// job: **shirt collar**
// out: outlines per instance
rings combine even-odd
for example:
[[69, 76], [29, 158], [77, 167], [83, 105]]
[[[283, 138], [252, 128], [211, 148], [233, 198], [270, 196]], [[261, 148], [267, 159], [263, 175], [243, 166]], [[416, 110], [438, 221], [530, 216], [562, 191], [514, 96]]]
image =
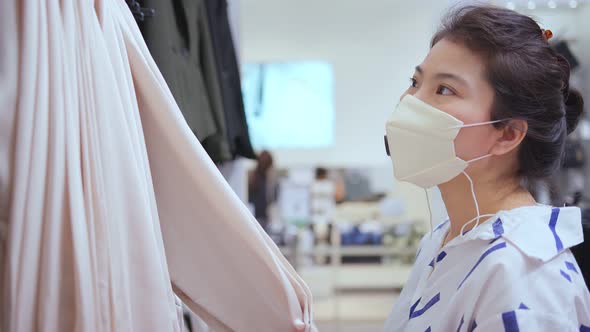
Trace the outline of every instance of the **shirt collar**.
[[[494, 216], [486, 220], [477, 227], [464, 235], [456, 238], [449, 242], [447, 246], [457, 246], [465, 242], [478, 239], [492, 242], [502, 237], [528, 256], [545, 262], [553, 258], [563, 251], [583, 242], [583, 234], [580, 209], [576, 207], [569, 207], [559, 208], [543, 205], [522, 207], [507, 211], [500, 211]], [[450, 224], [446, 222], [439, 226], [442, 233], [446, 233]]]

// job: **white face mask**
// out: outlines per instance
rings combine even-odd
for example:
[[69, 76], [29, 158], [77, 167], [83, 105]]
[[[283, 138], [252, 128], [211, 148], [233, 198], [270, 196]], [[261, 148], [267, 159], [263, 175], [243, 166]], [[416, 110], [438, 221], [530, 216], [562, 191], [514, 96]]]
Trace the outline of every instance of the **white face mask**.
[[411, 95], [406, 95], [401, 101], [393, 112], [386, 125], [387, 141], [393, 165], [395, 176], [399, 181], [409, 182], [423, 188], [430, 188], [453, 179], [464, 171], [468, 164], [490, 156], [489, 154], [467, 161], [463, 160], [456, 156], [454, 141], [461, 128], [485, 125], [500, 122], [504, 120], [493, 121], [466, 125], [455, 117], [428, 104]]
[[466, 226], [476, 220], [476, 228], [480, 218], [491, 215], [481, 215], [476, 197], [472, 180], [464, 170], [467, 168], [468, 164], [491, 156], [491, 154], [486, 155], [466, 161], [456, 156], [454, 141], [461, 128], [492, 124], [506, 120], [491, 121], [466, 125], [457, 118], [426, 103], [411, 95], [406, 95], [397, 106], [386, 125], [386, 142], [393, 164], [395, 176], [398, 180], [414, 184], [425, 189], [428, 198], [427, 188], [433, 187], [451, 180], [462, 173], [467, 177], [475, 204], [477, 217], [467, 222], [461, 230], [461, 235]]

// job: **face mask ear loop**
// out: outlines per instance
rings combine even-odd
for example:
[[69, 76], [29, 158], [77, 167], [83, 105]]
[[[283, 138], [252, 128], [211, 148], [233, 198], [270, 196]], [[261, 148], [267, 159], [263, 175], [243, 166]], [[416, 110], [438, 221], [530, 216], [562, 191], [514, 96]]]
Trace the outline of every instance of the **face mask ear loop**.
[[510, 119], [502, 119], [504, 120], [499, 120], [483, 122], [479, 123], [467, 124], [459, 125], [448, 128], [449, 129], [466, 128], [480, 126], [497, 123], [509, 120]]
[[[467, 162], [467, 163], [471, 163], [476, 162], [478, 161], [492, 156], [492, 154], [486, 154], [486, 155], [472, 159], [468, 161]], [[470, 178], [467, 175], [468, 179]], [[463, 173], [465, 174], [464, 171]]]
[[428, 191], [428, 189], [424, 187], [424, 191], [426, 195], [427, 205], [429, 213], [430, 227], [430, 238], [432, 238], [433, 232], [433, 217], [430, 202]]

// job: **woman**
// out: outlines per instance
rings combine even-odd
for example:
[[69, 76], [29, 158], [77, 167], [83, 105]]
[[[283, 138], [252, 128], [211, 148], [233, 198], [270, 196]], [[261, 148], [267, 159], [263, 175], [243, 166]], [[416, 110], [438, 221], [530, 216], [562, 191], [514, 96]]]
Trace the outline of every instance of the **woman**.
[[579, 208], [556, 208], [538, 205], [531, 194], [521, 185], [523, 180], [533, 181], [550, 175], [560, 167], [566, 135], [574, 129], [584, 105], [580, 94], [569, 90], [569, 64], [549, 47], [550, 31], [544, 31], [531, 18], [506, 9], [474, 6], [452, 11], [432, 40], [430, 52], [416, 70], [409, 87], [387, 124], [387, 136], [397, 178], [427, 188], [438, 185], [450, 217], [423, 239], [411, 275], [386, 324], [386, 331], [584, 331], [590, 327], [590, 297], [575, 259], [568, 248], [583, 241]]

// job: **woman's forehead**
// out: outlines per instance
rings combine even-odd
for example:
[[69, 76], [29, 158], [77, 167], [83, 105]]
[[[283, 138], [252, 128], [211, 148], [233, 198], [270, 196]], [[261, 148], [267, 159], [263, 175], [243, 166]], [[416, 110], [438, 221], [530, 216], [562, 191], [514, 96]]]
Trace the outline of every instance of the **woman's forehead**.
[[485, 80], [485, 63], [482, 57], [461, 44], [450, 41], [446, 39], [442, 39], [432, 47], [423, 62], [419, 66], [427, 76], [435, 76], [443, 73], [456, 76], [466, 81], [471, 84], [475, 84], [479, 81]]

